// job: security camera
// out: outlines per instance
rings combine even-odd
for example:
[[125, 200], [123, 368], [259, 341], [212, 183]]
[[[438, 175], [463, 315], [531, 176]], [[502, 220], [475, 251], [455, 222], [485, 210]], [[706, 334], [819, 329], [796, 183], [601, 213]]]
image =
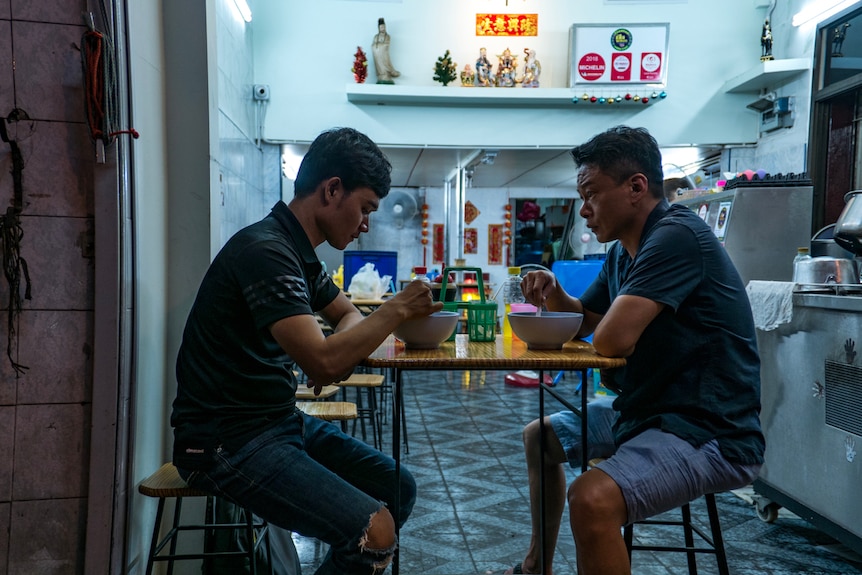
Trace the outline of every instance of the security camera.
[[254, 100], [262, 101], [266, 101], [270, 99], [270, 89], [269, 85], [263, 84], [255, 84], [253, 87], [253, 96]]

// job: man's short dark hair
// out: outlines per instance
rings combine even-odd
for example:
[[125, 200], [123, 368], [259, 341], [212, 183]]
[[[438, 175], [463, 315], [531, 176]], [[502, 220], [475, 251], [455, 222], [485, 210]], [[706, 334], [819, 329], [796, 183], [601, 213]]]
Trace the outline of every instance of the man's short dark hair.
[[643, 173], [647, 178], [651, 195], [660, 198], [664, 197], [663, 190], [663, 176], [661, 154], [657, 142], [645, 128], [633, 128], [626, 126], [617, 126], [595, 136], [585, 143], [572, 149], [571, 153], [577, 166], [595, 166], [604, 173], [615, 178], [621, 183], [635, 173]]
[[294, 185], [294, 193], [296, 197], [304, 197], [312, 194], [320, 182], [328, 178], [335, 177], [341, 178], [345, 190], [349, 193], [360, 187], [367, 187], [373, 190], [379, 198], [384, 198], [389, 192], [391, 184], [391, 164], [377, 145], [368, 136], [351, 128], [334, 128], [320, 134], [311, 144], [301, 163]]

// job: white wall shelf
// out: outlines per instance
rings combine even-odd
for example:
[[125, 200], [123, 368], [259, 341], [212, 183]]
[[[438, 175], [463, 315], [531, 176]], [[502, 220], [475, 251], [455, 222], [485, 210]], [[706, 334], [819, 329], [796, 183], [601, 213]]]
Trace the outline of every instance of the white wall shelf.
[[781, 59], [762, 62], [745, 72], [726, 81], [723, 87], [723, 91], [729, 93], [756, 93], [763, 89], [771, 88], [786, 80], [790, 79], [809, 70], [811, 66], [811, 60], [804, 58]]
[[[353, 83], [346, 86], [347, 100], [355, 104], [374, 105], [428, 105], [451, 106], [475, 106], [482, 105], [515, 106], [595, 107], [610, 108], [618, 105], [646, 107], [641, 101], [625, 101], [618, 103], [601, 105], [597, 103], [585, 102], [579, 99], [576, 105], [572, 102], [578, 92], [569, 88], [497, 88], [463, 87], [459, 85], [441, 86], [418, 86], [371, 84], [359, 84]], [[650, 99], [647, 106], [661, 100], [660, 98]]]

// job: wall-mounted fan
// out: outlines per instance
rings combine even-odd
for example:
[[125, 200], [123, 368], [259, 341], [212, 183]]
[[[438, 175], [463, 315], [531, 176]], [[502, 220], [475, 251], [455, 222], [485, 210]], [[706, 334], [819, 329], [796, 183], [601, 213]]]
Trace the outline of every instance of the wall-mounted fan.
[[407, 192], [399, 191], [392, 191], [384, 200], [384, 206], [389, 215], [392, 219], [393, 224], [398, 228], [402, 228], [406, 222], [414, 217], [418, 212], [417, 200]]

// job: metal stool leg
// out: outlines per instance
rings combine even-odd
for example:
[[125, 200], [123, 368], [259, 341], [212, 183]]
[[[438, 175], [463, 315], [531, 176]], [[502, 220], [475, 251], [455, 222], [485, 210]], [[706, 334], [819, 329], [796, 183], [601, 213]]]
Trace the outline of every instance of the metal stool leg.
[[175, 511], [172, 523], [172, 530], [170, 542], [170, 548], [169, 552], [172, 557], [168, 562], [167, 575], [173, 575], [174, 561], [173, 556], [176, 555], [177, 544], [178, 542], [179, 526], [182, 504], [182, 497], [177, 497], [175, 504]]
[[246, 527], [245, 528], [247, 540], [248, 558], [251, 575], [257, 575], [257, 564], [255, 556], [256, 544], [256, 539], [254, 531], [253, 519], [253, 515], [250, 511], [246, 511], [245, 518]]
[[[365, 419], [364, 414], [365, 408], [363, 403], [362, 392], [361, 388], [356, 387], [356, 397], [357, 409], [359, 414], [358, 418], [361, 430], [362, 436], [363, 441], [367, 441], [367, 436]], [[355, 436], [356, 421], [354, 419], [353, 426], [353, 432]]]
[[630, 565], [631, 564], [632, 556], [633, 530], [633, 524], [630, 523], [624, 526], [624, 539], [627, 551]]
[[[407, 423], [405, 410], [404, 403], [404, 396], [403, 391], [399, 397], [400, 405], [401, 423], [403, 438], [403, 442], [405, 449], [405, 453], [409, 455], [409, 446], [407, 430]], [[398, 422], [393, 422], [394, 426], [398, 424]]]
[[683, 524], [685, 545], [688, 550], [686, 553], [689, 575], [697, 575], [697, 568], [695, 552], [693, 551], [694, 545], [694, 536], [691, 523], [691, 511], [690, 506], [688, 503], [681, 506], [682, 524]]
[[720, 519], [718, 515], [715, 494], [711, 493], [705, 496], [714, 548], [716, 553], [716, 559], [718, 567], [719, 575], [729, 575], [729, 571], [721, 528]]
[[382, 450], [382, 431], [379, 427], [379, 419], [376, 388], [372, 387], [366, 389], [368, 398], [369, 410], [371, 421], [373, 443], [376, 449]]
[[145, 575], [152, 575], [154, 559], [159, 538], [159, 533], [164, 511], [165, 502], [165, 498], [159, 498], [157, 506], [157, 511], [155, 520], [155, 524], [146, 567]]

